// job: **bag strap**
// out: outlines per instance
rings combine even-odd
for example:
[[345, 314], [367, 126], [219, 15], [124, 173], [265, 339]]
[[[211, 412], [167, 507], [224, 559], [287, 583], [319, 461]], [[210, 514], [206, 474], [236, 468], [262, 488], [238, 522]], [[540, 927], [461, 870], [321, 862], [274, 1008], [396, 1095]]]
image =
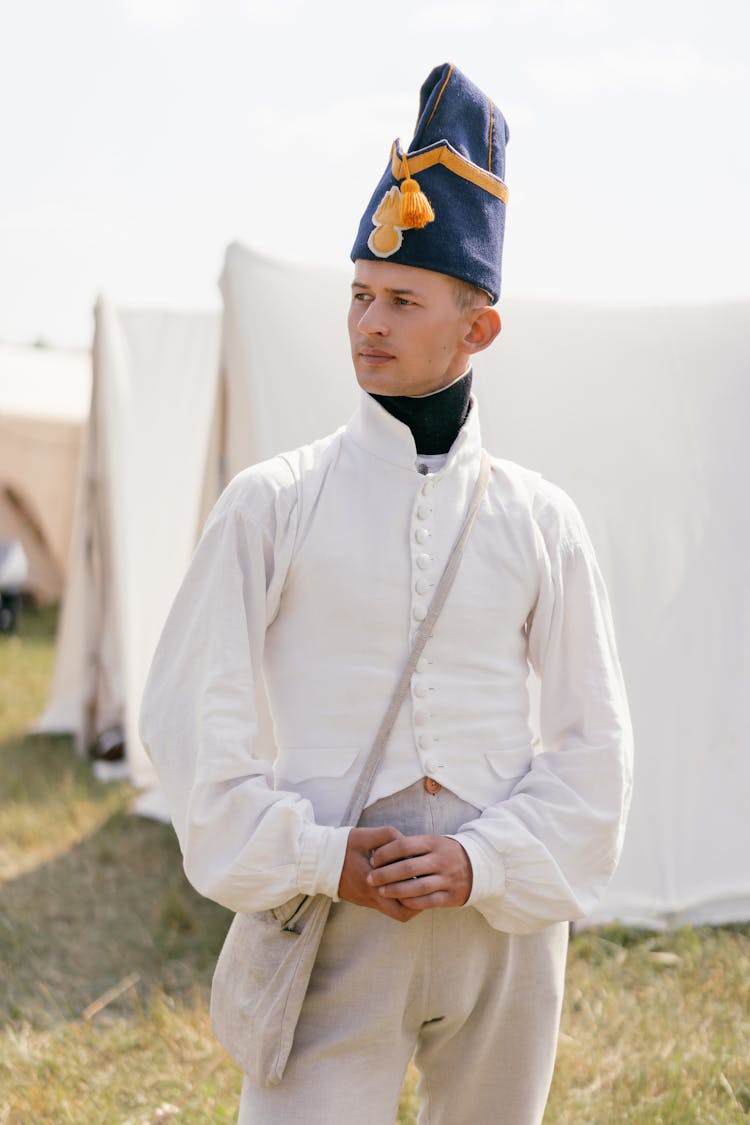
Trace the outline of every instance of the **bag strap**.
[[479, 472], [464, 522], [429, 606], [427, 614], [415, 635], [409, 657], [402, 671], [342, 820], [341, 825], [356, 825], [365, 806], [374, 778], [383, 756], [387, 742], [408, 689], [412, 675], [429, 637], [441, 612], [460, 565], [463, 553], [487, 489], [491, 470], [489, 457], [483, 449], [481, 456]]

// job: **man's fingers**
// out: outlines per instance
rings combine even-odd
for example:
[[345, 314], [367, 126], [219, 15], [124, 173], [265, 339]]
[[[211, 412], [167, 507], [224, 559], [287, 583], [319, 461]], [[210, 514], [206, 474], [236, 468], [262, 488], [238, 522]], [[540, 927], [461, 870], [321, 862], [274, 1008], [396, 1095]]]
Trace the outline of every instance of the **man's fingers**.
[[388, 844], [397, 842], [401, 838], [401, 833], [394, 826], [381, 826], [372, 828], [354, 828], [350, 830], [349, 839], [351, 847], [362, 852], [371, 852]]
[[366, 878], [371, 870], [369, 858], [373, 849], [398, 839], [400, 835], [397, 829], [391, 826], [383, 826], [378, 828], [352, 829], [350, 832], [338, 890], [340, 898], [357, 905], [372, 908], [399, 922], [409, 921], [416, 916], [416, 912], [405, 907], [396, 896], [383, 897], [377, 888], [367, 883]]
[[416, 877], [378, 887], [378, 894], [385, 899], [395, 899], [401, 901], [406, 905], [412, 905], [412, 900], [424, 898], [445, 891], [445, 882], [440, 875], [431, 875], [422, 877]]
[[410, 916], [415, 917], [420, 913], [429, 909], [442, 908], [455, 905], [451, 900], [448, 892], [441, 890], [430, 894], [417, 897], [403, 899], [403, 905]]
[[374, 852], [370, 862], [374, 863], [366, 877], [367, 884], [382, 898], [399, 900], [408, 908], [420, 910], [435, 906], [460, 906], [466, 903], [471, 893], [472, 879], [471, 866], [466, 853], [459, 842], [447, 837], [437, 836], [407, 837], [383, 845]]
[[351, 830], [339, 887], [339, 895], [342, 899], [378, 910], [399, 921], [407, 921], [426, 908], [462, 906], [470, 896], [472, 881], [470, 861], [460, 843], [448, 837], [436, 836], [404, 837], [392, 825], [379, 828]]
[[379, 887], [416, 879], [433, 874], [437, 870], [434, 855], [429, 854], [414, 856], [375, 868], [367, 875], [367, 882], [372, 886]]
[[383, 841], [374, 847], [370, 861], [372, 868], [378, 868], [409, 858], [428, 854], [432, 849], [434, 839], [428, 836], [404, 836], [399, 834], [398, 838]]
[[389, 917], [400, 922], [407, 922], [413, 919], [419, 911], [409, 908], [398, 900], [378, 896], [379, 901], [372, 904], [374, 908]]

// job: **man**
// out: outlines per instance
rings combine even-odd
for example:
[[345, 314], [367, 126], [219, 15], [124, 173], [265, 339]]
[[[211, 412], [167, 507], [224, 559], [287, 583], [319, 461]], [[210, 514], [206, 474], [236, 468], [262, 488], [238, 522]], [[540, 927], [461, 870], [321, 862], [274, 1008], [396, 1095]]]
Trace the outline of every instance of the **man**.
[[[226, 490], [209, 521], [160, 643], [144, 700], [142, 734], [163, 779], [190, 878], [198, 890], [242, 914], [268, 910], [301, 893], [334, 899], [283, 1079], [271, 1089], [245, 1078], [240, 1122], [392, 1125], [404, 1070], [415, 1053], [425, 1117], [433, 1125], [532, 1125], [541, 1121], [552, 1075], [562, 995], [568, 921], [586, 913], [608, 880], [619, 853], [629, 794], [630, 733], [609, 608], [588, 538], [571, 500], [536, 474], [493, 458], [490, 482], [449, 597], [412, 678], [358, 827], [339, 823], [462, 522], [478, 475], [481, 445], [470, 363], [501, 330], [497, 309], [505, 207], [504, 156], [507, 128], [498, 108], [452, 65], [435, 68], [422, 87], [418, 125], [407, 154], [396, 144], [356, 236], [349, 332], [361, 403], [346, 427], [321, 441], [246, 470]], [[253, 755], [258, 730], [253, 698], [262, 674], [269, 694], [277, 749], [273, 768]], [[242, 982], [224, 979], [218, 1002], [229, 1010], [228, 1048], [242, 1056]], [[527, 686], [529, 665], [541, 678], [540, 745], [534, 745]]]

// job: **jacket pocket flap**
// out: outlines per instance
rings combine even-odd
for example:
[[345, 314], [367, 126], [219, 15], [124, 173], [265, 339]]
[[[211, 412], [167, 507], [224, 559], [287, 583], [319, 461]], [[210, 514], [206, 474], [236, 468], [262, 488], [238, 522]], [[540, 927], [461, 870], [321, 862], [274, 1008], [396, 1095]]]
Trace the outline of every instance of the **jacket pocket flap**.
[[487, 761], [494, 773], [503, 780], [509, 780], [520, 777], [528, 771], [533, 755], [532, 749], [530, 745], [484, 752]]
[[344, 777], [359, 755], [359, 748], [293, 748], [280, 751], [275, 766], [275, 775], [291, 782], [296, 782], [324, 777]]

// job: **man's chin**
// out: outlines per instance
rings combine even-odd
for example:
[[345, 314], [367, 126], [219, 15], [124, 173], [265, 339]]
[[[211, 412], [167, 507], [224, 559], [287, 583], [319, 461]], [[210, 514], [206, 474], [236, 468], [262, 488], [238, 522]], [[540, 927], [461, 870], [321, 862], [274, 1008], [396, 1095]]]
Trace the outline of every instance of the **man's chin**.
[[398, 383], [398, 377], [392, 372], [388, 372], [382, 369], [362, 368], [355, 364], [355, 373], [359, 386], [369, 393], [389, 395], [396, 395], [400, 393]]

